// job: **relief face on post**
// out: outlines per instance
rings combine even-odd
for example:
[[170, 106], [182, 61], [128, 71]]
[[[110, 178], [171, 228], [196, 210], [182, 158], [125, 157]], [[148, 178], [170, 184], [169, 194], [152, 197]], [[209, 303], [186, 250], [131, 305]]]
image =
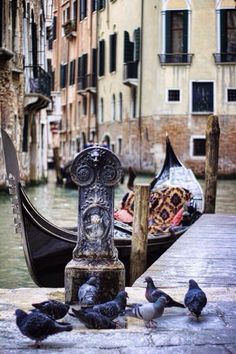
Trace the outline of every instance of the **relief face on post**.
[[87, 209], [84, 213], [83, 220], [83, 227], [85, 236], [89, 242], [97, 242], [98, 244], [106, 239], [109, 232], [109, 228], [110, 224], [109, 220], [108, 213], [105, 208], [100, 207], [102, 206], [96, 205], [98, 206], [92, 206]]

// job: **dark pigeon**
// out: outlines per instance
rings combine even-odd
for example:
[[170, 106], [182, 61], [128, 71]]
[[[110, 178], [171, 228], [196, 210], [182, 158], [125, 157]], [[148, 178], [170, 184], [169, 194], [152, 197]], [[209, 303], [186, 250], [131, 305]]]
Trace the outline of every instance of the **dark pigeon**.
[[138, 318], [144, 320], [146, 327], [156, 327], [156, 323], [154, 320], [161, 317], [164, 311], [167, 301], [165, 297], [164, 296], [160, 296], [154, 303], [150, 303], [144, 304], [140, 306], [134, 307], [133, 309], [129, 309], [125, 311], [125, 315]]
[[28, 314], [22, 310], [18, 309], [15, 311], [16, 319], [16, 323], [19, 329], [23, 335], [35, 341], [35, 346], [38, 347], [40, 346], [41, 342], [49, 336], [55, 334], [66, 331], [71, 331], [72, 327], [69, 323], [65, 324], [59, 323], [54, 320], [46, 315], [38, 311], [33, 311]]
[[69, 310], [69, 305], [67, 305], [59, 301], [55, 300], [49, 300], [39, 303], [35, 303], [31, 305], [43, 313], [51, 317], [56, 320], [63, 318], [67, 313]]
[[98, 312], [91, 310], [82, 310], [84, 309], [78, 310], [72, 309], [73, 313], [77, 319], [78, 318], [88, 329], [115, 329], [117, 326], [115, 322], [114, 322], [109, 318], [105, 316]]
[[185, 305], [193, 315], [194, 315], [198, 318], [200, 316], [203, 309], [206, 305], [207, 303], [207, 299], [206, 295], [203, 291], [198, 285], [197, 282], [190, 278], [189, 283], [189, 288], [185, 296], [184, 301]]
[[178, 307], [182, 308], [186, 307], [182, 304], [174, 300], [167, 294], [155, 286], [153, 281], [151, 277], [147, 276], [145, 279], [145, 281], [147, 284], [145, 294], [146, 299], [150, 302], [152, 303], [162, 296], [164, 296], [166, 299], [167, 300], [166, 307]]
[[85, 305], [92, 306], [96, 304], [98, 299], [98, 294], [99, 288], [98, 286], [96, 277], [90, 277], [88, 281], [80, 286], [78, 292], [78, 298], [79, 302], [81, 305]]
[[110, 301], [107, 302], [102, 304], [96, 305], [92, 308], [93, 310], [111, 319], [112, 320], [114, 319], [124, 312], [127, 303], [127, 299], [128, 295], [126, 291], [120, 291], [117, 295], [114, 300]]

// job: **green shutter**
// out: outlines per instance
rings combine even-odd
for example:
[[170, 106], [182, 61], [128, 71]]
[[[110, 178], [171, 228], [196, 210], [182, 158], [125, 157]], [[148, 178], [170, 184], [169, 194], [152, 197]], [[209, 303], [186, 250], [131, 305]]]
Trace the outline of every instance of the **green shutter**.
[[183, 53], [188, 53], [188, 10], [184, 10], [183, 13]]
[[140, 28], [136, 28], [138, 29], [135, 29], [134, 33], [135, 39], [135, 50], [134, 57], [135, 61], [139, 61], [140, 57], [140, 44], [141, 32]]
[[105, 41], [103, 40], [102, 39], [99, 43], [99, 76], [103, 76], [105, 72]]
[[171, 53], [172, 52], [171, 47], [171, 11], [166, 11], [165, 14], [165, 27], [166, 35], [165, 48], [166, 48], [165, 52], [167, 53]]
[[112, 72], [116, 70], [116, 33], [113, 34], [109, 36], [111, 37], [109, 38], [110, 42], [110, 72]]
[[129, 40], [129, 34], [126, 30], [124, 33], [124, 63], [131, 62], [134, 60], [134, 43]]
[[220, 13], [220, 22], [221, 36], [220, 41], [221, 45], [220, 52], [222, 53], [226, 53], [227, 51], [227, 10], [221, 10]]

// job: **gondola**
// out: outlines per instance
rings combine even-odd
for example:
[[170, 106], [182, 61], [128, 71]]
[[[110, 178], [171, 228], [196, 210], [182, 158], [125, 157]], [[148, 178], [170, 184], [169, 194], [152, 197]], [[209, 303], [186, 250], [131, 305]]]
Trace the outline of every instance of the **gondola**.
[[[1, 129], [2, 140], [8, 181], [9, 191], [12, 196], [12, 202], [16, 232], [21, 232], [24, 253], [29, 272], [34, 282], [41, 287], [64, 287], [64, 271], [65, 265], [72, 259], [72, 252], [75, 246], [77, 238], [76, 228], [61, 228], [53, 224], [43, 217], [31, 203], [20, 181], [20, 175], [17, 157], [15, 148], [10, 138], [5, 131]], [[186, 226], [180, 226], [171, 232], [152, 235], [148, 235], [147, 260], [147, 266], [149, 266], [183, 234], [187, 228]], [[126, 283], [129, 284], [129, 260], [131, 249], [131, 243], [132, 227], [114, 220], [114, 235], [115, 245], [118, 249], [119, 259], [125, 264], [126, 270]], [[186, 169], [178, 159], [175, 154], [171, 146], [169, 139], [167, 139], [166, 152], [166, 158], [162, 170], [154, 179], [151, 184], [153, 189], [161, 179], [164, 183], [171, 177], [170, 170], [177, 168]], [[194, 179], [191, 183], [198, 184], [193, 174]], [[201, 201], [199, 195], [197, 196], [199, 205]]]

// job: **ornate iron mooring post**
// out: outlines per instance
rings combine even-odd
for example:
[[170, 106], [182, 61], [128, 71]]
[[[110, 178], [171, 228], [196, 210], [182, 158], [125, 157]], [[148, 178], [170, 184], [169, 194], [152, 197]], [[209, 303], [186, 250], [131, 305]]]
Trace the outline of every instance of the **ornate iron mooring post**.
[[71, 169], [71, 175], [73, 180], [79, 187], [78, 220], [78, 235], [77, 244], [73, 252], [73, 258], [67, 265], [65, 269], [65, 299], [67, 303], [75, 303], [77, 300], [77, 292], [80, 285], [87, 281], [90, 276], [97, 276], [102, 290], [99, 299], [100, 302], [113, 298], [117, 292], [125, 287], [125, 271], [123, 263], [118, 260], [118, 252], [114, 245], [114, 221], [113, 217], [114, 207], [114, 187], [119, 182], [123, 172], [120, 162], [114, 153], [107, 149], [102, 147], [97, 146], [86, 149], [79, 153], [73, 162]]

